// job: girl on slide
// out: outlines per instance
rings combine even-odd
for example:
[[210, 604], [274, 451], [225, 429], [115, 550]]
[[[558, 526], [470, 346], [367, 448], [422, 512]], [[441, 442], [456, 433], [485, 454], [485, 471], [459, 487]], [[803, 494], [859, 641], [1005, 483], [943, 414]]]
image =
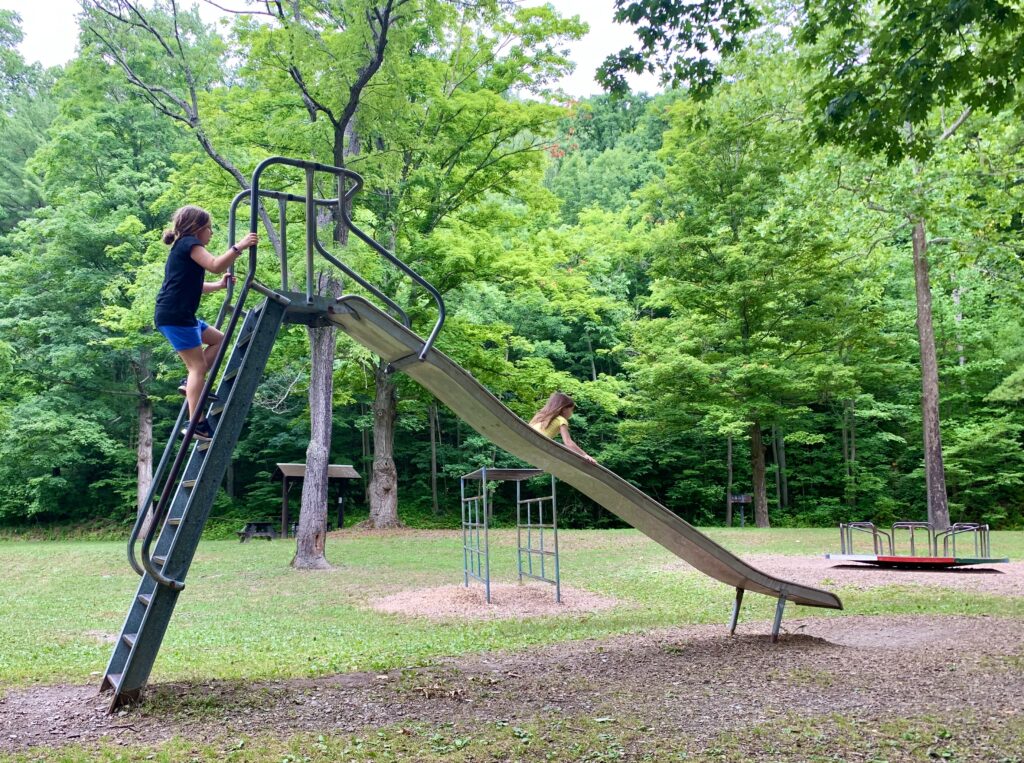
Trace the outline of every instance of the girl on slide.
[[568, 421], [575, 409], [575, 403], [572, 398], [562, 392], [555, 392], [550, 397], [547, 402], [531, 419], [529, 424], [532, 428], [550, 438], [560, 435], [562, 441], [565, 446], [591, 463], [597, 462], [574, 442], [570, 436]]
[[[232, 277], [225, 273], [242, 251], [258, 243], [257, 233], [250, 233], [220, 256], [213, 256], [206, 248], [213, 234], [210, 214], [200, 207], [189, 205], [178, 209], [173, 215], [171, 228], [164, 232], [163, 241], [171, 247], [165, 267], [165, 278], [157, 296], [154, 318], [155, 326], [168, 340], [185, 364], [188, 374], [178, 390], [187, 397], [191, 419], [195, 415], [206, 374], [216, 355], [224, 337], [223, 333], [196, 317], [202, 294], [225, 289]], [[194, 429], [194, 438], [208, 441], [213, 435], [209, 424], [204, 417]], [[206, 271], [225, 275], [218, 281], [205, 282]]]

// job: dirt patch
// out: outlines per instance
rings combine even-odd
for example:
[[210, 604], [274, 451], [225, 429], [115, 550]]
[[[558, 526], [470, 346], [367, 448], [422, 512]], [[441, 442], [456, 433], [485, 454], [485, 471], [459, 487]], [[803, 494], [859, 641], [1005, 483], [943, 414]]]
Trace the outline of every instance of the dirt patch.
[[[945, 570], [905, 570], [880, 568], [862, 564], [834, 561], [821, 557], [778, 555], [744, 555], [742, 559], [764, 573], [791, 581], [825, 589], [850, 588], [865, 590], [887, 586], [919, 586], [970, 591], [1001, 596], [1024, 596], [1024, 561], [1015, 561], [1005, 564]], [[680, 560], [666, 565], [666, 570], [694, 570], [691, 566]]]
[[111, 633], [99, 630], [86, 630], [83, 635], [94, 638], [98, 641], [105, 644], [117, 644], [119, 637], [119, 635], [115, 633]]
[[462, 586], [445, 586], [404, 591], [369, 601], [369, 607], [385, 613], [429, 618], [433, 620], [459, 619], [482, 620], [523, 618], [587, 613], [614, 608], [620, 604], [617, 600], [581, 589], [561, 586], [561, 604], [555, 600], [554, 586], [542, 584], [508, 584], [491, 582], [491, 603], [486, 602], [485, 590], [482, 585]]
[[1024, 712], [1024, 621], [987, 617], [879, 617], [853, 616], [785, 620], [779, 644], [770, 643], [768, 622], [742, 622], [736, 637], [729, 638], [723, 625], [663, 629], [645, 634], [564, 643], [510, 654], [494, 653], [443, 660], [428, 668], [272, 682], [185, 682], [152, 685], [145, 706], [107, 716], [107, 698], [97, 696], [95, 687], [35, 687], [11, 690], [0, 701], [0, 752], [106, 739], [125, 744], [155, 744], [176, 734], [203, 741], [238, 735], [353, 732], [386, 725], [422, 722], [466, 727], [494, 721], [517, 723], [558, 716], [627, 717], [641, 720], [655, 737], [687, 737], [698, 741], [791, 714], [799, 716], [839, 714], [867, 720], [919, 716], [957, 717], [966, 710], [1015, 718]]

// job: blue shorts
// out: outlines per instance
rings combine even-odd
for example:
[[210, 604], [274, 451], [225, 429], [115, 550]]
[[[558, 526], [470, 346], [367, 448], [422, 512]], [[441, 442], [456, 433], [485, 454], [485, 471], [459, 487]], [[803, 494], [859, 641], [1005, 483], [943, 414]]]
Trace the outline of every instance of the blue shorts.
[[157, 326], [157, 330], [168, 339], [174, 350], [179, 351], [191, 349], [202, 346], [201, 334], [210, 326], [204, 321], [198, 318], [196, 326]]

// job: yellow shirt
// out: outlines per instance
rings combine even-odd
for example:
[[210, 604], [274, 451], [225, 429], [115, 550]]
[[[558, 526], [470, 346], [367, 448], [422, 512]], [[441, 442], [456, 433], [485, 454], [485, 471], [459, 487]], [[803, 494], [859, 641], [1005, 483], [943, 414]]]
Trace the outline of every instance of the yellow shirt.
[[550, 438], [554, 438], [559, 433], [562, 426], [568, 426], [568, 420], [564, 417], [560, 415], [553, 418], [548, 426], [544, 428], [542, 423], [539, 422], [531, 425], [532, 428]]

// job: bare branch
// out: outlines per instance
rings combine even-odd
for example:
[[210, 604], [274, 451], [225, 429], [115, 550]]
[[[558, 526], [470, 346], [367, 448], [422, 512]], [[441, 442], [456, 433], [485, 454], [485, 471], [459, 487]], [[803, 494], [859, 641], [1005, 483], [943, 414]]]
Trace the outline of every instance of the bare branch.
[[957, 131], [966, 121], [972, 112], [972, 107], [967, 107], [948, 129], [942, 134], [939, 140], [942, 141], [946, 140], [954, 135]]
[[275, 14], [269, 11], [261, 11], [248, 9], [240, 10], [234, 10], [223, 6], [211, 0], [201, 0], [206, 4], [214, 7], [221, 11], [235, 15], [262, 15], [271, 17], [275, 17]]

